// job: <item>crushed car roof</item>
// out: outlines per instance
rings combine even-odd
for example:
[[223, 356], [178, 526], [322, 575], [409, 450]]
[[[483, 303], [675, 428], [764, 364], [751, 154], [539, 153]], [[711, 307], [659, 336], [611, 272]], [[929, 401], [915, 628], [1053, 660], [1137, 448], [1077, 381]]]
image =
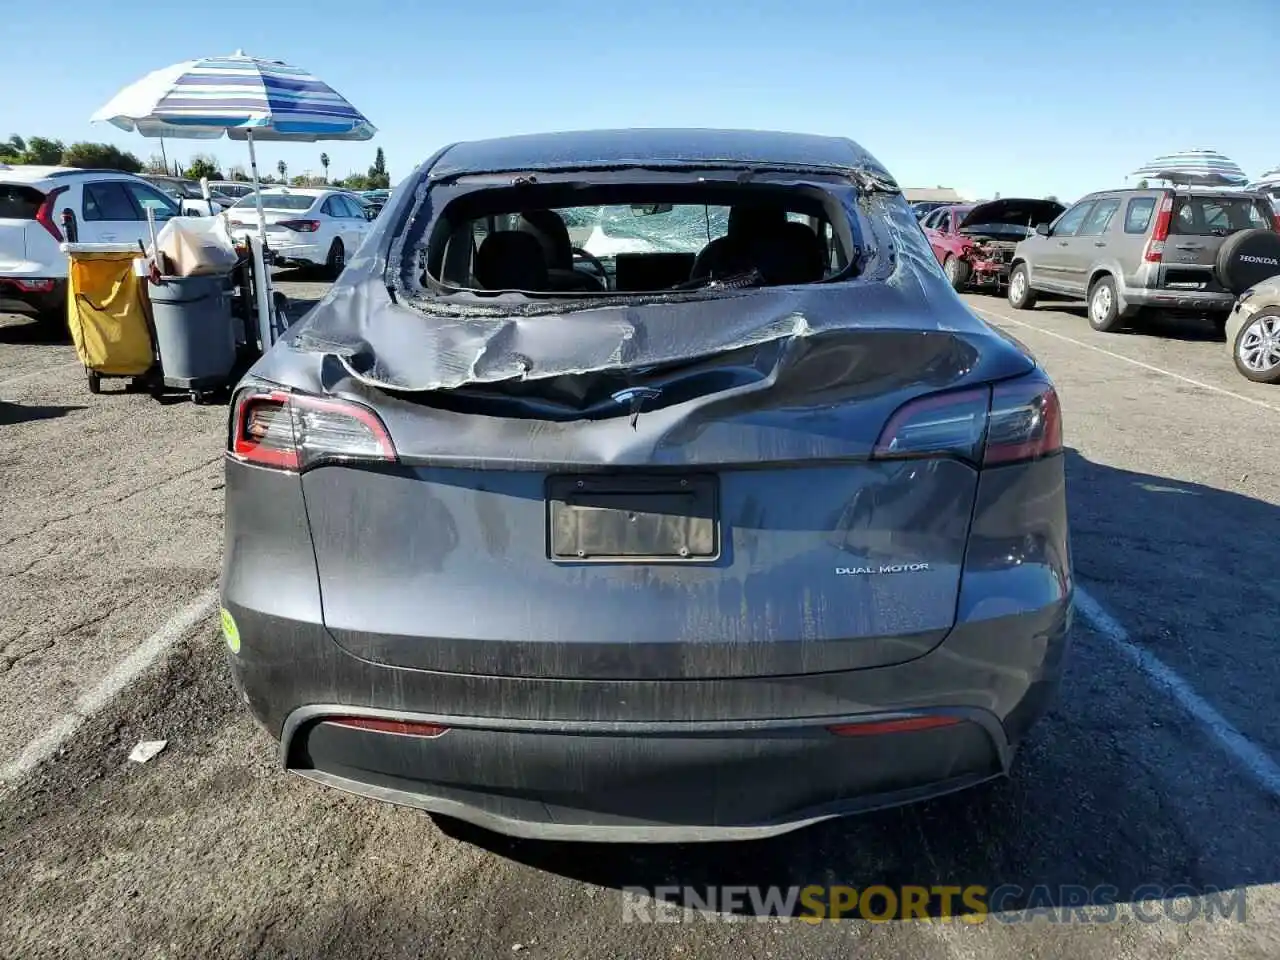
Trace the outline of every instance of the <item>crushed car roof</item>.
[[546, 133], [458, 143], [443, 150], [430, 170], [432, 178], [505, 171], [546, 170], [561, 168], [661, 165], [731, 164], [859, 170], [887, 178], [887, 172], [873, 156], [851, 139], [807, 134], [745, 130], [652, 128]]

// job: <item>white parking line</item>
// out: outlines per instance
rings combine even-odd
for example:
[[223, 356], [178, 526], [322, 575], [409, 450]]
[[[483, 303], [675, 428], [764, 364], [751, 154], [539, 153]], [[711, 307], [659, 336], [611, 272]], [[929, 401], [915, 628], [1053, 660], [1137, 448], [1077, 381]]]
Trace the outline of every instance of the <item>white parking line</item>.
[[191, 626], [212, 614], [217, 600], [217, 588], [210, 588], [179, 610], [155, 632], [121, 661], [95, 686], [76, 701], [70, 712], [61, 717], [43, 733], [29, 742], [18, 757], [0, 768], [0, 787], [9, 787], [26, 776], [41, 763], [58, 752], [72, 737], [86, 720], [109, 703], [115, 696], [170, 650]]
[[1110, 640], [1116, 648], [1156, 685], [1164, 690], [1204, 728], [1206, 732], [1231, 754], [1260, 785], [1274, 796], [1280, 797], [1280, 767], [1272, 758], [1237, 729], [1205, 700], [1177, 673], [1152, 653], [1131, 641], [1124, 627], [1114, 618], [1089, 594], [1076, 584], [1074, 607], [1095, 631]]
[[994, 311], [969, 304], [970, 308], [990, 319], [998, 319], [1083, 348], [1094, 351], [1135, 366], [1166, 376], [1208, 391], [1231, 397], [1249, 404], [1280, 413], [1280, 407], [1237, 393], [1233, 391], [1197, 380], [1073, 338], [1015, 318]]

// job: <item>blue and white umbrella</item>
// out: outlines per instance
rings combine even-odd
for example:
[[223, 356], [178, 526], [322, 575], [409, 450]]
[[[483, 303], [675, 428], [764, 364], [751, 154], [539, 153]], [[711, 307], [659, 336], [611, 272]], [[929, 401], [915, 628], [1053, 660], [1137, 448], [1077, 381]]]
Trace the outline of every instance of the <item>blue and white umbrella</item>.
[[[230, 56], [187, 61], [153, 72], [124, 89], [92, 116], [91, 121], [111, 123], [119, 128], [153, 138], [214, 139], [222, 136], [247, 141], [258, 214], [260, 244], [267, 245], [254, 141], [314, 142], [324, 140], [369, 140], [377, 129], [342, 96], [304, 69], [277, 61], [255, 58], [238, 51]], [[259, 316], [266, 317], [270, 302], [265, 283], [260, 285]]]
[[234, 139], [309, 142], [324, 140], [369, 140], [377, 129], [343, 97], [306, 70], [277, 61], [249, 57], [238, 51], [235, 55], [187, 61], [151, 73], [121, 91], [91, 118], [148, 136], [205, 139], [227, 135]]
[[1248, 183], [1248, 178], [1239, 165], [1219, 152], [1205, 149], [1183, 151], [1158, 157], [1135, 171], [1130, 175], [1138, 178], [1162, 180], [1178, 184], [1201, 186], [1218, 186], [1241, 185]]
[[1269, 192], [1280, 190], [1280, 168], [1275, 168], [1265, 173], [1257, 180], [1252, 182], [1248, 185], [1248, 189], [1252, 191]]

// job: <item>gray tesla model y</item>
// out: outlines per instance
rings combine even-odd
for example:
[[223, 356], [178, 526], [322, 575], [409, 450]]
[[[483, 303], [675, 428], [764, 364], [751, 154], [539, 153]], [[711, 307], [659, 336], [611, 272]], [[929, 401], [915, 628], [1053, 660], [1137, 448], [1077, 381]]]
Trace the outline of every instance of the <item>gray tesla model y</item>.
[[1068, 637], [1072, 591], [1059, 403], [1051, 382], [1021, 345], [979, 320], [952, 291], [895, 181], [872, 156], [848, 139], [723, 130], [626, 130], [525, 136], [452, 145], [436, 153], [400, 186], [334, 288], [257, 363], [234, 393], [227, 446], [223, 619], [233, 673], [249, 709], [279, 743], [283, 767], [323, 784], [529, 837], [602, 840], [702, 840], [769, 835], [828, 818], [942, 794], [1008, 773], [1015, 750], [1056, 689]]

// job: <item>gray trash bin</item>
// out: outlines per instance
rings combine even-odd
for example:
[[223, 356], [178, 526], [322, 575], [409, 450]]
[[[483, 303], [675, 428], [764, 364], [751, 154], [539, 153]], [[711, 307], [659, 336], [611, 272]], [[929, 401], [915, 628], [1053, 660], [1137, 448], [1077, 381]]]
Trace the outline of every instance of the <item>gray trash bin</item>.
[[224, 275], [186, 277], [162, 277], [160, 283], [148, 285], [157, 346], [165, 386], [191, 390], [193, 394], [226, 386], [237, 360], [235, 321], [232, 315], [229, 278]]

